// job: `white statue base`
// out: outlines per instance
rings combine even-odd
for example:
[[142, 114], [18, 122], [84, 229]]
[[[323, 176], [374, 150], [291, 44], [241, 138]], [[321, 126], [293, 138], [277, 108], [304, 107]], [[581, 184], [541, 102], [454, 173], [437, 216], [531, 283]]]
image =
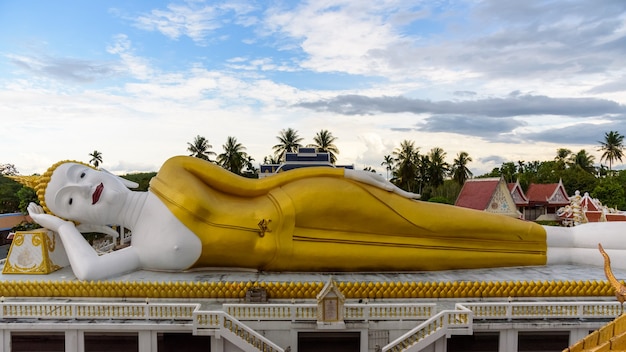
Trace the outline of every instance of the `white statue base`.
[[2, 272], [4, 274], [48, 274], [69, 265], [69, 261], [62, 243], [59, 237], [55, 232], [45, 229], [38, 229], [29, 231], [19, 231], [15, 233]]

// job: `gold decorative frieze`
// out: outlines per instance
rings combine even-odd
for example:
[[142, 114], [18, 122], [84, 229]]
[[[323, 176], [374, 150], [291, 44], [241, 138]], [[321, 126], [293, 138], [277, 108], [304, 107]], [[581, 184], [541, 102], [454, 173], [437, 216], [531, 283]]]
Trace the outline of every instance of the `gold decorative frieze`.
[[[0, 295], [7, 297], [82, 297], [141, 298], [199, 298], [223, 300], [233, 299], [244, 300], [247, 291], [253, 287], [265, 288], [268, 299], [315, 299], [325, 285], [321, 282], [145, 282], [123, 281], [72, 281], [0, 281]], [[613, 289], [608, 281], [595, 281], [487, 282], [337, 282], [336, 287], [346, 299], [417, 299], [462, 298], [553, 297], [592, 297], [613, 296]]]

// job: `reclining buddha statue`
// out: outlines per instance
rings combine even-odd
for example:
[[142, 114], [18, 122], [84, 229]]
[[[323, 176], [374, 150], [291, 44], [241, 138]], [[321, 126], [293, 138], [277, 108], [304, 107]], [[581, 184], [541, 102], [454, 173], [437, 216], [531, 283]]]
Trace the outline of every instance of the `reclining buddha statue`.
[[[602, 258], [597, 255], [597, 243], [602, 241], [607, 251], [624, 251], [626, 246], [620, 238], [626, 225], [604, 223], [579, 226], [574, 228], [544, 227], [532, 222], [465, 208], [416, 200], [418, 195], [401, 190], [378, 175], [369, 172], [327, 167], [312, 167], [293, 170], [260, 179], [243, 178], [199, 158], [177, 156], [166, 161], [151, 182], [148, 192], [130, 191], [136, 185], [120, 177], [78, 162], [66, 161], [55, 164], [35, 180], [29, 181], [36, 190], [41, 206], [31, 203], [27, 209], [35, 222], [59, 234], [76, 277], [85, 280], [101, 279], [140, 269], [180, 271], [201, 267], [246, 268], [263, 271], [352, 272], [414, 271], [576, 263], [602, 265]], [[81, 235], [81, 231], [112, 232], [106, 224], [118, 224], [132, 230], [132, 243], [128, 247], [99, 256]], [[613, 266], [626, 268], [626, 263], [616, 260]]]

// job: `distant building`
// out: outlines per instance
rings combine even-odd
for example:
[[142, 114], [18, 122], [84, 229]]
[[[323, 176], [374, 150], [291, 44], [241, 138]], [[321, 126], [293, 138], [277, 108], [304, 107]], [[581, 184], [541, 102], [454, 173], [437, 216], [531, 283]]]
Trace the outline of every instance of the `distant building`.
[[560, 179], [559, 183], [543, 184], [531, 184], [526, 193], [529, 203], [524, 213], [525, 219], [532, 221], [558, 221], [557, 210], [562, 207], [566, 206], [570, 204], [570, 199]]
[[458, 197], [455, 204], [457, 206], [490, 212], [517, 218], [521, 218], [522, 213], [518, 211], [517, 206], [506, 183], [502, 177], [498, 178], [480, 178], [467, 180], [464, 184]]
[[277, 173], [304, 167], [328, 167], [339, 168], [354, 169], [354, 165], [333, 165], [330, 161], [330, 154], [327, 152], [318, 152], [316, 148], [310, 147], [300, 147], [297, 152], [289, 152], [285, 154], [285, 161], [280, 164], [264, 164], [260, 165], [259, 178], [262, 178], [273, 175]]
[[526, 219], [526, 209], [528, 208], [529, 202], [528, 198], [524, 192], [518, 180], [514, 183], [508, 183], [508, 188], [518, 210], [522, 215], [521, 219]]

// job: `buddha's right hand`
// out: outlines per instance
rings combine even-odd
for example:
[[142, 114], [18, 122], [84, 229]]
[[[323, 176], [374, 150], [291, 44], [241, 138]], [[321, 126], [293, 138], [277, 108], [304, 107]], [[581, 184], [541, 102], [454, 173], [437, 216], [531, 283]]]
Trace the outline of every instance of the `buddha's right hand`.
[[60, 228], [64, 225], [71, 224], [71, 226], [75, 226], [72, 222], [66, 221], [60, 218], [53, 215], [47, 214], [44, 212], [43, 208], [35, 203], [31, 202], [28, 206], [27, 209], [31, 218], [37, 223], [42, 226], [52, 231], [59, 232]]

